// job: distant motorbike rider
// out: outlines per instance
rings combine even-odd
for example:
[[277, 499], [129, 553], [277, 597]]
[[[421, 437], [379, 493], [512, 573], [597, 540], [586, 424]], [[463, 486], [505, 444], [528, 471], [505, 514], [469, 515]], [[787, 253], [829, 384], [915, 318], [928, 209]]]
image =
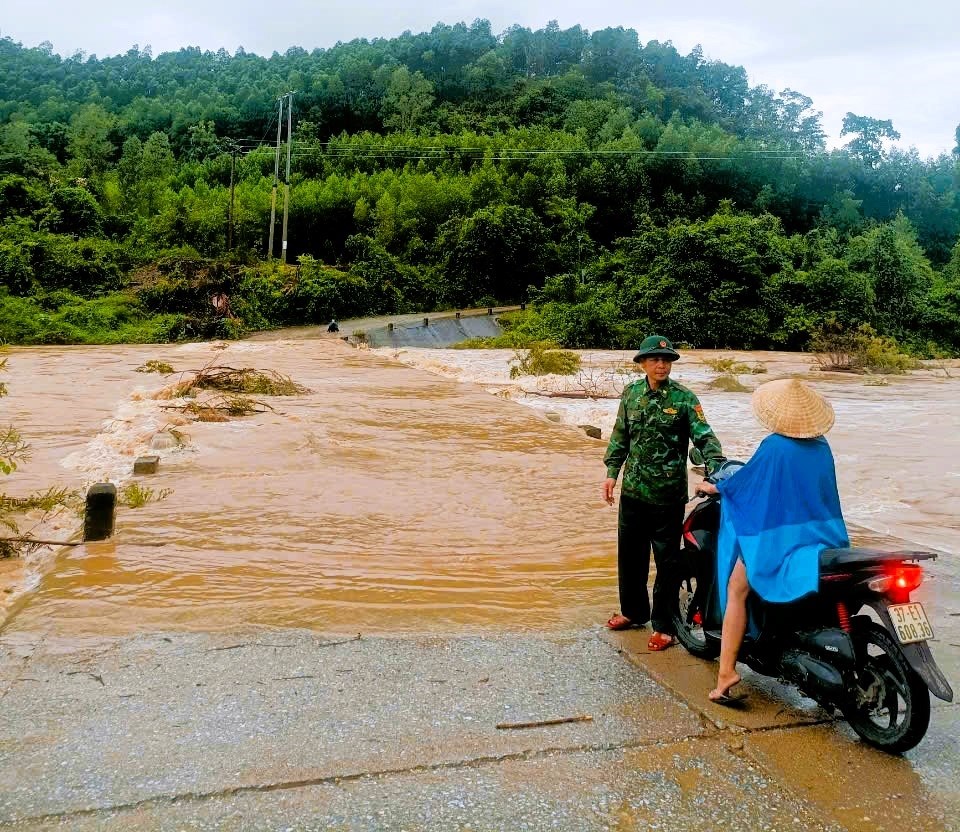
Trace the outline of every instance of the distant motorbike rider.
[[[709, 474], [724, 460], [720, 443], [708, 424], [698, 398], [691, 390], [669, 379], [672, 363], [680, 357], [669, 340], [657, 334], [644, 339], [634, 360], [645, 371], [645, 377], [625, 387], [604, 460], [608, 472], [603, 488], [604, 499], [612, 506], [614, 489], [620, 469], [624, 467], [618, 519], [618, 571], [620, 612], [609, 619], [606, 626], [614, 631], [643, 626], [650, 620], [653, 631], [648, 643], [649, 650], [663, 650], [675, 643], [673, 616], [678, 601], [680, 544], [684, 510], [688, 497], [686, 454], [691, 441], [703, 453]], [[657, 572], [653, 590], [652, 616], [647, 587], [651, 547], [655, 557]]]
[[332, 319], [328, 325], [327, 332], [334, 333], [339, 332], [339, 325], [336, 319]]

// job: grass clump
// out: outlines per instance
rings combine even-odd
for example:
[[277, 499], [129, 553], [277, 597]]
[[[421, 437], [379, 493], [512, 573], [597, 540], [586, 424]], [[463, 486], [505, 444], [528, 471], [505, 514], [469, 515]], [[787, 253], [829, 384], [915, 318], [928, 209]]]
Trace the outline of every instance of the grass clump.
[[723, 374], [712, 380], [707, 387], [724, 392], [748, 392], [749, 388], [742, 384], [735, 375], [729, 374]]
[[554, 349], [560, 346], [554, 342], [546, 341], [534, 335], [515, 330], [509, 330], [496, 336], [488, 337], [478, 337], [470, 338], [452, 345], [452, 349], [529, 349], [537, 344], [550, 344]]
[[736, 361], [736, 359], [731, 357], [719, 357], [712, 359], [704, 359], [705, 364], [718, 373], [735, 374], [744, 374], [753, 372], [753, 369], [748, 365], [744, 363]]
[[524, 352], [517, 350], [513, 360], [517, 362], [510, 370], [510, 378], [527, 375], [538, 376], [554, 374], [559, 375], [572, 375], [580, 371], [581, 357], [576, 353], [566, 350], [558, 349], [552, 342], [535, 342]]
[[158, 502], [164, 499], [172, 493], [172, 489], [162, 489], [156, 492], [151, 488], [133, 482], [121, 487], [118, 491], [117, 500], [119, 504], [132, 509], [138, 508], [152, 502]]
[[165, 375], [171, 374], [175, 372], [172, 366], [168, 363], [157, 360], [149, 360], [142, 365], [136, 368], [135, 372], [146, 373], [157, 373]]

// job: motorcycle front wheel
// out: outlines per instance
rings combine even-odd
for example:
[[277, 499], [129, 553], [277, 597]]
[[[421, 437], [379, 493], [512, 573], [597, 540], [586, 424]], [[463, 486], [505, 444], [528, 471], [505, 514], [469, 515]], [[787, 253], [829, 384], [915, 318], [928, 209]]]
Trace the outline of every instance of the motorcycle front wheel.
[[714, 659], [719, 655], [720, 649], [719, 644], [706, 639], [703, 627], [703, 615], [697, 593], [697, 577], [691, 576], [683, 581], [680, 588], [677, 611], [674, 615], [673, 621], [677, 639], [690, 654], [705, 659]]
[[856, 655], [855, 683], [849, 691], [847, 702], [840, 707], [844, 716], [857, 734], [868, 743], [882, 750], [893, 753], [903, 752], [916, 746], [924, 736], [929, 724], [931, 709], [929, 692], [924, 682], [910, 666], [897, 644], [885, 628], [873, 622], [856, 623], [852, 632]]

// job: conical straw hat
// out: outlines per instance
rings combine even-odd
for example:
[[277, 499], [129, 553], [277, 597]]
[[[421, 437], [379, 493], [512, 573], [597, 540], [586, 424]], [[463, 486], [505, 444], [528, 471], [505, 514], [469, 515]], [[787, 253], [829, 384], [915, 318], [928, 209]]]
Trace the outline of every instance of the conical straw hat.
[[769, 382], [759, 387], [752, 396], [753, 411], [758, 420], [772, 432], [793, 438], [808, 439], [823, 435], [833, 426], [835, 419], [834, 409], [825, 398], [798, 379], [782, 379]]

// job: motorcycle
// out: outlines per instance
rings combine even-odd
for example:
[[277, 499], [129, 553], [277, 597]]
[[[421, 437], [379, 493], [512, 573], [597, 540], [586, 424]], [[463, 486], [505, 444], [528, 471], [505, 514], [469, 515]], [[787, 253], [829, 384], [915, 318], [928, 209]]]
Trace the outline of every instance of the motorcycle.
[[[819, 591], [793, 603], [768, 604], [751, 592], [748, 603], [749, 628], [738, 658], [755, 672], [790, 683], [828, 711], [838, 710], [864, 741], [887, 752], [901, 753], [919, 744], [928, 728], [931, 710], [930, 693], [950, 703], [954, 694], [926, 643], [934, 634], [922, 605], [909, 599], [922, 582], [924, 562], [938, 557], [930, 552], [853, 547], [824, 550], [820, 556]], [[707, 660], [719, 656], [722, 619], [716, 577], [716, 549], [720, 518], [720, 498], [706, 496], [688, 511], [683, 526], [682, 562], [685, 569], [674, 622], [678, 639], [689, 653]], [[729, 459], [707, 480], [716, 482], [730, 476], [744, 463]], [[690, 461], [703, 464], [694, 451]]]

